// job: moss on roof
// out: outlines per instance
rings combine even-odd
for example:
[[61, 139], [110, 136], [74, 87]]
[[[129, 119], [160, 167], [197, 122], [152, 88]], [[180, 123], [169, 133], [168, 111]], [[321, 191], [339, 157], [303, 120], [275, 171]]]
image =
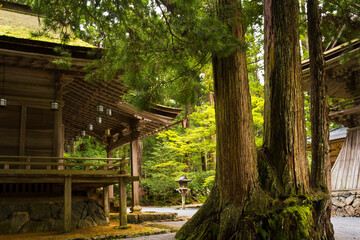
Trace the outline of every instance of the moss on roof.
[[[53, 32], [49, 32], [38, 37], [36, 33], [42, 32], [42, 28], [41, 24], [42, 18], [37, 16], [33, 14], [20, 12], [4, 8], [0, 8], [0, 36], [14, 37], [14, 38], [31, 40], [47, 42], [61, 44], [60, 34]], [[66, 45], [73, 46], [78, 46], [83, 47], [94, 48], [94, 46], [74, 37], [72, 37], [69, 42], [66, 43]]]

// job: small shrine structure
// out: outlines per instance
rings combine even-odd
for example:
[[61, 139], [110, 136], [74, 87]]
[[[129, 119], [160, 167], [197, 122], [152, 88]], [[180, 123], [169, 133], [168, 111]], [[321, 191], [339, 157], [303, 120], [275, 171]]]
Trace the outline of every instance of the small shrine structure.
[[[138, 112], [135, 108], [120, 99], [126, 91], [125, 87], [117, 80], [106, 83], [101, 81], [89, 82], [84, 80], [87, 73], [84, 68], [101, 54], [101, 50], [76, 38], [71, 39], [65, 46], [60, 43], [59, 35], [50, 32], [40, 37], [34, 34], [41, 29], [41, 20], [28, 6], [4, 1], [0, 2], [0, 88], [0, 234], [62, 230], [67, 232], [73, 229], [109, 224], [110, 200], [113, 196], [112, 186], [118, 183], [120, 195], [119, 205], [121, 226], [126, 226], [126, 183], [132, 182], [132, 211], [141, 210], [139, 203], [139, 169], [142, 159], [141, 154], [142, 148], [141, 139], [171, 126], [181, 110], [157, 105], [149, 111]], [[64, 147], [68, 147], [80, 135], [89, 135], [106, 145], [108, 158], [64, 158]], [[71, 67], [62, 68], [55, 62], [62, 58], [53, 50], [60, 47], [72, 54]], [[113, 151], [127, 144], [131, 146], [131, 159], [113, 158]], [[102, 206], [88, 195], [95, 189], [102, 189]], [[131, 173], [125, 172], [126, 164], [131, 164]]]
[[[360, 40], [354, 40], [353, 41], [339, 45], [324, 52], [325, 63], [325, 73], [328, 96], [343, 99], [330, 109], [329, 116], [330, 121], [338, 124], [347, 127], [347, 134], [343, 144], [340, 151], [331, 169], [331, 188], [333, 199], [333, 215], [342, 216], [355, 216], [360, 217]], [[310, 82], [309, 60], [303, 62], [302, 66], [303, 70], [303, 85], [304, 89], [310, 89]], [[331, 151], [336, 151], [332, 145]]]

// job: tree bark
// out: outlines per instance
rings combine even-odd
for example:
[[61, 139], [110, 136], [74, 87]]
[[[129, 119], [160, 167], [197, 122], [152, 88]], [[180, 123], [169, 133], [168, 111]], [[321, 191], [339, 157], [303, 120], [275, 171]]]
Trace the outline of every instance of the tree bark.
[[329, 179], [330, 174], [329, 169], [330, 164], [329, 147], [329, 133], [328, 110], [326, 91], [326, 86], [324, 68], [324, 61], [322, 47], [322, 42], [320, 28], [320, 16], [318, 8], [318, 0], [308, 0], [308, 19], [310, 60], [311, 106], [311, 114], [312, 150], [311, 181], [311, 187], [314, 189], [320, 189], [326, 191], [330, 190], [331, 186]]
[[266, 88], [265, 143], [258, 155], [256, 155], [246, 63], [244, 32], [242, 22], [240, 0], [223, 0], [218, 2], [218, 15], [241, 45], [226, 57], [213, 56], [214, 85], [215, 93], [215, 110], [217, 133], [217, 153], [215, 185], [203, 206], [176, 234], [176, 239], [333, 239], [329, 236], [324, 236], [318, 227], [317, 216], [324, 208], [323, 204], [327, 197], [322, 194], [310, 196], [309, 173], [305, 150], [306, 142], [303, 101], [303, 95], [300, 83], [300, 59], [298, 29], [298, 2], [294, 0], [265, 0], [265, 7], [266, 42], [265, 49]]
[[[191, 104], [187, 104], [185, 107], [185, 118], [186, 120], [185, 129], [190, 129], [191, 127], [191, 121], [190, 117], [191, 111]], [[191, 171], [191, 154], [189, 153], [185, 153], [184, 159], [187, 166], [186, 171], [188, 173], [192, 172]]]
[[332, 239], [334, 233], [332, 223], [330, 222], [331, 212], [331, 196], [329, 192], [331, 190], [330, 169], [331, 167], [329, 149], [329, 133], [328, 106], [326, 92], [326, 85], [324, 67], [324, 60], [322, 46], [322, 38], [320, 28], [320, 15], [318, 7], [318, 0], [308, 0], [307, 4], [309, 49], [310, 58], [311, 108], [310, 116], [311, 118], [312, 148], [312, 159], [310, 181], [310, 185], [314, 191], [322, 191], [327, 197], [324, 202], [323, 207], [315, 216], [318, 224], [318, 230], [324, 238]]
[[240, 1], [235, 0], [221, 1], [218, 11], [219, 16], [223, 21], [228, 23], [229, 30], [239, 40], [240, 44], [228, 57], [222, 57], [214, 55], [212, 59], [214, 76], [216, 131], [217, 150], [216, 155], [216, 185], [213, 189], [208, 199], [204, 205], [193, 218], [177, 233], [176, 237], [180, 239], [185, 239], [189, 238], [194, 239], [228, 239], [239, 234], [244, 237], [252, 234], [253, 226], [249, 227], [246, 231], [239, 222], [241, 214], [239, 214], [243, 208], [245, 202], [257, 188], [256, 152], [251, 111], [250, 95], [246, 63], [246, 53], [244, 48], [245, 42], [245, 35], [241, 20], [242, 18]]
[[207, 171], [207, 154], [203, 152], [201, 152], [201, 161], [202, 171]]
[[304, 194], [309, 192], [309, 170], [306, 155], [306, 140], [304, 110], [304, 98], [301, 86], [301, 71], [298, 26], [299, 2], [296, 0], [265, 0], [265, 78], [264, 143], [263, 148], [276, 175], [275, 182], [276, 194]]

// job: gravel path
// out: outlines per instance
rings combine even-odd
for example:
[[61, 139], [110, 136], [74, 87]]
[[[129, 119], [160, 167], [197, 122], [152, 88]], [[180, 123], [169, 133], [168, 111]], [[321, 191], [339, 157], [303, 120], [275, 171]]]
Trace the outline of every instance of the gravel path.
[[169, 233], [165, 234], [162, 234], [146, 236], [142, 237], [132, 238], [127, 238], [125, 239], [134, 240], [175, 240], [175, 233]]
[[[185, 210], [179, 209], [181, 208], [169, 207], [143, 207], [141, 211], [144, 212], [161, 212], [159, 213], [166, 212], [177, 213], [179, 217], [180, 216], [190, 216], [190, 217], [194, 215], [198, 209], [199, 208], [185, 208]], [[130, 210], [128, 207], [128, 212], [130, 212]]]
[[338, 240], [352, 240], [357, 239], [355, 240], [360, 240], [360, 218], [348, 217], [333, 217], [332, 216], [331, 221], [333, 224], [334, 229], [335, 233], [335, 239]]

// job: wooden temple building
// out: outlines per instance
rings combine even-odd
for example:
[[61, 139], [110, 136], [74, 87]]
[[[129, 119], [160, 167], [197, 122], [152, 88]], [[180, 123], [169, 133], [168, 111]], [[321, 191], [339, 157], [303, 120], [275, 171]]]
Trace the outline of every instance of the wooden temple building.
[[[141, 162], [141, 139], [169, 127], [180, 112], [180, 110], [162, 106], [155, 106], [149, 111], [138, 112], [135, 108], [120, 99], [126, 90], [118, 80], [107, 83], [101, 81], [93, 82], [83, 81], [87, 72], [83, 69], [100, 54], [88, 54], [92, 51], [100, 52], [92, 46], [78, 39], [73, 39], [65, 46], [60, 44], [59, 36], [54, 33], [49, 33], [44, 36], [35, 37], [33, 33], [41, 29], [38, 16], [32, 13], [28, 6], [0, 1], [2, 5], [0, 9], [0, 182], [0, 234], [37, 231], [63, 230], [67, 231], [76, 228], [105, 224], [109, 221], [109, 199], [113, 197], [111, 186], [115, 183], [119, 184], [120, 200], [120, 225], [126, 225], [126, 182], [132, 182], [132, 211], [141, 210], [139, 203], [139, 182], [138, 169]], [[91, 136], [106, 145], [108, 159], [88, 158], [64, 158], [64, 146], [81, 134]], [[54, 61], [61, 58], [53, 49], [60, 46], [72, 54], [71, 67], [61, 69]], [[112, 158], [113, 151], [127, 144], [131, 145], [131, 157], [128, 163], [126, 159]], [[87, 197], [90, 190], [103, 188], [103, 207], [99, 207]], [[131, 174], [125, 171], [126, 164], [131, 165]]]
[[[334, 200], [333, 194], [333, 204], [343, 198], [349, 200], [335, 206], [340, 213], [347, 213], [342, 216], [360, 216], [360, 205], [356, 201], [356, 206], [350, 206], [358, 196], [360, 199], [360, 40], [355, 40], [348, 43], [342, 44], [324, 52], [325, 63], [325, 73], [328, 96], [341, 99], [338, 104], [335, 104], [330, 110], [329, 117], [330, 121], [346, 127], [348, 131], [344, 140], [338, 139], [336, 143], [331, 141], [331, 154], [333, 157], [331, 175], [331, 187], [332, 193], [338, 198]], [[303, 64], [303, 83], [304, 89], [310, 89], [309, 62], [305, 61]], [[337, 148], [341, 150], [335, 155]], [[344, 210], [339, 208], [340, 205]], [[337, 156], [335, 161], [334, 156]], [[344, 191], [346, 196], [343, 195]]]

